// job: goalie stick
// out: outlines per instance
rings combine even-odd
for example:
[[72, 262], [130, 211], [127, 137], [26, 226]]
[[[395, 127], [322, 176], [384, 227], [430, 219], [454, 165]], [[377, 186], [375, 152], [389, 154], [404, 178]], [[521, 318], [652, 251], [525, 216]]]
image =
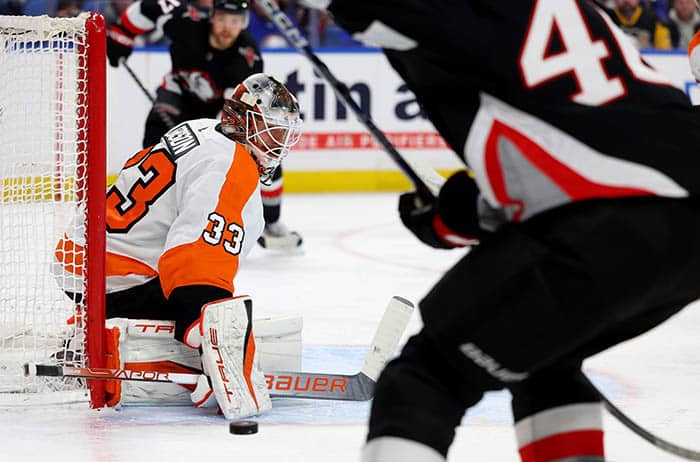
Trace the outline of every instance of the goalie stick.
[[[352, 375], [325, 373], [295, 372], [266, 372], [265, 377], [271, 397], [281, 397], [357, 401], [366, 401], [373, 397], [376, 380], [387, 362], [395, 353], [412, 314], [414, 307], [411, 302], [395, 295], [390, 301], [376, 331], [361, 371]], [[24, 365], [25, 376], [72, 377], [112, 380], [125, 380], [149, 382], [174, 383], [185, 385], [196, 384], [200, 373], [178, 373], [153, 370], [141, 370], [73, 367], [67, 366], [43, 365], [29, 363]]]

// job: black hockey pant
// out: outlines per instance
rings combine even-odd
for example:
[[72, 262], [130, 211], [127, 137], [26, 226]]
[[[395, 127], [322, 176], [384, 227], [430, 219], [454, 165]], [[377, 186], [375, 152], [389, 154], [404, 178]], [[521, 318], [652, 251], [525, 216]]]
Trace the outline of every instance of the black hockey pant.
[[629, 198], [583, 202], [552, 210], [519, 224], [507, 225], [477, 247], [448, 271], [419, 305], [425, 328], [408, 342], [398, 358], [391, 362], [380, 376], [372, 408], [368, 439], [392, 435], [423, 443], [446, 455], [465, 410], [479, 402], [485, 391], [508, 388], [513, 396], [512, 408], [516, 422], [539, 411], [565, 405], [599, 400], [582, 376], [581, 365], [583, 359], [653, 328], [700, 296], [700, 199]]

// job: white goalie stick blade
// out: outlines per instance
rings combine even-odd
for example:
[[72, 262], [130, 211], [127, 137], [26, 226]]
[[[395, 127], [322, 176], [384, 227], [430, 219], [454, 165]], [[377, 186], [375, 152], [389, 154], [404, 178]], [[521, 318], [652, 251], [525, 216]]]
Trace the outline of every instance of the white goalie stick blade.
[[387, 363], [397, 351], [401, 339], [411, 318], [415, 306], [409, 301], [401, 297], [395, 296], [392, 297], [378, 326], [368, 352], [363, 368], [361, 372], [374, 382], [378, 379], [379, 375]]
[[274, 372], [265, 374], [271, 396], [336, 400], [365, 401], [373, 398], [376, 381], [389, 359], [395, 354], [415, 307], [411, 302], [401, 297], [394, 296], [390, 301], [377, 328], [361, 371], [353, 375], [310, 373], [296, 373]]
[[[390, 301], [376, 331], [361, 371], [353, 375], [318, 373], [290, 372], [266, 372], [265, 377], [271, 397], [282, 397], [358, 401], [366, 401], [373, 397], [376, 380], [389, 359], [395, 354], [412, 314], [414, 305], [408, 300], [395, 296]], [[78, 377], [111, 380], [126, 380], [186, 384], [196, 384], [200, 374], [192, 373], [177, 373], [154, 370], [141, 370], [94, 368], [83, 368], [63, 366], [24, 364], [25, 376], [36, 376]]]

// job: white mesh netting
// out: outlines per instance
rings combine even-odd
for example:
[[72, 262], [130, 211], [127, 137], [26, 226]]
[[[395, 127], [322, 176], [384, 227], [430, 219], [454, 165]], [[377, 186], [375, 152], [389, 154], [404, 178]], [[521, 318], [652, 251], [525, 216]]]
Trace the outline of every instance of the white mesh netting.
[[[76, 380], [37, 378], [30, 379], [23, 376], [22, 365], [27, 362], [55, 364], [61, 360], [84, 366], [82, 318], [72, 325], [66, 323], [75, 313], [76, 305], [62, 291], [83, 292], [81, 277], [68, 278], [54, 275], [56, 246], [69, 226], [73, 226], [71, 236], [84, 236], [85, 220], [84, 185], [87, 172], [85, 149], [85, 103], [85, 53], [86, 47], [85, 18], [55, 19], [44, 17], [0, 17], [0, 398], [0, 405], [42, 399], [65, 401], [88, 398], [84, 383]], [[65, 258], [72, 258], [76, 265], [75, 273], [81, 274], [83, 255], [64, 248]]]

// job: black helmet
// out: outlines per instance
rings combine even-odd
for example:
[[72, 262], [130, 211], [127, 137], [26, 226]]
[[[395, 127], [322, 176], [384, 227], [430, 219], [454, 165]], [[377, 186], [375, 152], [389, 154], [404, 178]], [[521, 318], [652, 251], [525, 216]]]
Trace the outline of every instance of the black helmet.
[[220, 11], [227, 12], [233, 14], [248, 14], [249, 4], [248, 0], [215, 0], [213, 6], [213, 11]]
[[212, 14], [217, 11], [225, 12], [225, 13], [242, 15], [244, 20], [244, 28], [247, 28], [249, 23], [249, 2], [246, 0], [215, 0], [213, 6], [212, 10]]

